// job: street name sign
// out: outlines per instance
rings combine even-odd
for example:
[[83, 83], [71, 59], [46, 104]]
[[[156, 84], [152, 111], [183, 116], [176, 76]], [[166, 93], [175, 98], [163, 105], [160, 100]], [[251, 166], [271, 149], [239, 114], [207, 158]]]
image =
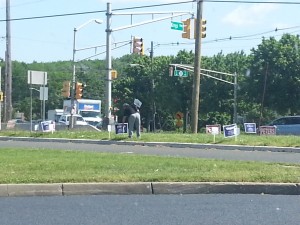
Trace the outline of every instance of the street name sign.
[[174, 76], [184, 77], [188, 77], [188, 71], [184, 70], [174, 70]]
[[171, 21], [171, 29], [176, 30], [183, 31], [183, 23], [181, 22], [175, 22]]

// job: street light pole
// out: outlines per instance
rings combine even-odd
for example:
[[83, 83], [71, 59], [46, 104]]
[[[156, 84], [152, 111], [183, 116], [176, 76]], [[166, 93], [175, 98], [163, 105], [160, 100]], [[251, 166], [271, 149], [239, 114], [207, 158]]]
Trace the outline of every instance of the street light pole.
[[237, 73], [235, 73], [234, 76], [234, 123], [237, 123], [237, 87], [238, 89], [237, 80]]
[[73, 128], [74, 123], [73, 119], [73, 115], [75, 107], [75, 103], [74, 105], [75, 99], [75, 94], [76, 76], [76, 68], [75, 61], [76, 47], [76, 34], [80, 29], [93, 22], [98, 23], [96, 24], [101, 24], [103, 21], [99, 19], [92, 19], [88, 21], [74, 29], [73, 40], [73, 55], [72, 59], [73, 69], [72, 78], [71, 95], [71, 110], [70, 115], [71, 113], [70, 124], [70, 128]]
[[111, 69], [112, 64], [111, 53], [111, 33], [112, 31], [110, 26], [111, 24], [112, 13], [111, 8], [111, 3], [107, 3], [107, 13], [106, 36], [106, 81], [106, 100], [105, 104], [106, 106], [105, 111], [107, 123], [108, 126], [110, 122], [111, 112], [111, 82], [112, 84], [111, 77]]

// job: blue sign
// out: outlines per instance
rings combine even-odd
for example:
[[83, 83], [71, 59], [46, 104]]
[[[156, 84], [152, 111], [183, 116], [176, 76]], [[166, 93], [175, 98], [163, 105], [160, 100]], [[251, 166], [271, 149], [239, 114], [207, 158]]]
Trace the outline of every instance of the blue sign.
[[96, 104], [91, 103], [93, 104], [81, 103], [79, 103], [78, 108], [78, 109], [82, 111], [85, 110], [83, 111], [96, 110], [100, 110], [100, 104], [94, 103]]
[[55, 122], [51, 120], [47, 121], [42, 121], [41, 123], [42, 131], [45, 132], [51, 132], [55, 131]]
[[235, 124], [231, 124], [233, 125], [229, 125], [223, 126], [224, 135], [225, 139], [227, 137], [233, 137], [238, 135], [237, 132], [238, 134], [237, 130], [238, 132], [237, 125]]
[[122, 124], [124, 123], [119, 123], [115, 124], [115, 130], [116, 134], [127, 134], [128, 132], [128, 124], [126, 123]]
[[256, 123], [244, 123], [245, 134], [246, 133], [256, 133]]

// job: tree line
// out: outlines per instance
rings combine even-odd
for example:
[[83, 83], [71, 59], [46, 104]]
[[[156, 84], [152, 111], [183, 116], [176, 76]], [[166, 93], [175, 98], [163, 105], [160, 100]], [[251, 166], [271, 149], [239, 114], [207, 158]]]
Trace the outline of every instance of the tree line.
[[[238, 78], [237, 99], [237, 111], [239, 122], [255, 122], [259, 124], [264, 124], [281, 115], [292, 115], [299, 114], [300, 108], [300, 43], [298, 35], [285, 34], [279, 39], [272, 37], [267, 39], [263, 38], [261, 43], [247, 54], [242, 51], [228, 54], [219, 53], [211, 57], [202, 56], [200, 68], [228, 73], [237, 74]], [[122, 106], [124, 102], [131, 103], [136, 97], [143, 103], [141, 113], [144, 127], [168, 130], [175, 129], [174, 120], [176, 112], [182, 112], [187, 118], [187, 125], [192, 103], [193, 73], [191, 71], [188, 77], [169, 76], [169, 64], [186, 64], [193, 65], [195, 55], [192, 51], [181, 50], [174, 56], [160, 56], [154, 57], [134, 55], [125, 55], [112, 61], [113, 69], [118, 70], [118, 77], [112, 83], [113, 114], [122, 117]], [[30, 88], [27, 82], [27, 70], [46, 71], [48, 75], [48, 99], [46, 103], [46, 113], [49, 109], [62, 108], [63, 100], [61, 93], [63, 81], [72, 81], [72, 61], [63, 61], [42, 63], [38, 62], [28, 63], [13, 61], [12, 66], [13, 75], [12, 80], [12, 99], [14, 112], [24, 112], [26, 119], [30, 118]], [[201, 76], [200, 89], [199, 120], [199, 130], [209, 124], [229, 124], [233, 122], [234, 86], [206, 76]], [[103, 101], [102, 110], [104, 114], [106, 69], [104, 60], [87, 60], [76, 63], [76, 77], [77, 81], [84, 83], [83, 97], [90, 99], [99, 99]], [[41, 119], [41, 103], [38, 92], [33, 91], [33, 119]], [[232, 81], [231, 77], [220, 75], [220, 79]], [[4, 90], [4, 75], [2, 71], [2, 90]], [[32, 85], [35, 89], [40, 87]], [[5, 65], [1, 68], [5, 70]]]

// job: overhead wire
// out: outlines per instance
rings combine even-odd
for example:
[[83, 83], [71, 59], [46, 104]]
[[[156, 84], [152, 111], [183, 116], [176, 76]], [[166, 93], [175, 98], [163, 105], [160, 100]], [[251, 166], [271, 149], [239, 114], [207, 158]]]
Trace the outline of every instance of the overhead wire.
[[[202, 2], [211, 3], [229, 3], [258, 4], [273, 4], [292, 5], [300, 5], [300, 2], [282, 1], [249, 1], [229, 0], [205, 0]], [[105, 10], [97, 10], [95, 11], [77, 12], [73, 13], [57, 14], [51, 15], [37, 16], [29, 17], [15, 18], [11, 18], [9, 21], [31, 20], [34, 19], [42, 19], [58, 17], [72, 16], [88, 14], [103, 13], [107, 11]], [[193, 3], [197, 1], [198, 0], [189, 0], [191, 1], [186, 1], [169, 3], [165, 3], [150, 5], [139, 6], [122, 8], [118, 8], [111, 10], [114, 11], [121, 11], [126, 10], [141, 9], [146, 8], [161, 7], [174, 5], [183, 4]], [[6, 22], [7, 20], [6, 19], [2, 19], [0, 22]]]
[[[300, 5], [300, 2], [284, 1], [254, 1], [226, 0], [205, 0], [202, 2], [211, 3], [230, 3], [263, 4], [280, 4], [289, 5], [293, 4], [296, 5]], [[98, 10], [96, 11], [92, 11], [80, 12], [60, 14], [49, 15], [39, 16], [28, 17], [18, 18], [13, 18], [9, 20], [11, 21], [29, 20], [36, 19], [42, 19], [58, 17], [72, 16], [81, 15], [87, 14], [102, 13], [106, 12], [106, 10]], [[138, 9], [148, 8], [155, 7], [161, 7], [173, 5], [192, 3], [197, 2], [197, 0], [191, 0], [189, 1], [185, 1], [169, 3], [156, 4], [152, 5], [148, 5], [132, 7], [120, 8], [113, 9], [112, 11], [118, 11]], [[253, 37], [274, 32], [274, 30], [263, 32], [262, 33], [246, 35], [238, 36], [232, 36], [225, 38], [221, 38], [213, 40], [207, 41], [203, 41], [203, 44], [208, 43], [226, 41], [237, 40], [235, 39], [244, 40], [249, 40], [250, 37]], [[191, 44], [195, 44], [193, 43], [182, 43], [176, 42], [178, 43], [174, 43], [160, 44], [156, 46], [156, 47], [164, 45], [175, 45], [184, 44], [186, 45]], [[290, 29], [296, 28], [300, 27], [300, 26], [294, 26], [296, 27], [287, 28], [275, 29], [275, 31]], [[0, 20], [0, 22], [4, 22], [8, 21], [5, 18], [4, 20]], [[128, 44], [126, 44], [115, 48], [119, 48], [124, 46]], [[100, 53], [96, 55], [103, 54], [104, 53]]]

